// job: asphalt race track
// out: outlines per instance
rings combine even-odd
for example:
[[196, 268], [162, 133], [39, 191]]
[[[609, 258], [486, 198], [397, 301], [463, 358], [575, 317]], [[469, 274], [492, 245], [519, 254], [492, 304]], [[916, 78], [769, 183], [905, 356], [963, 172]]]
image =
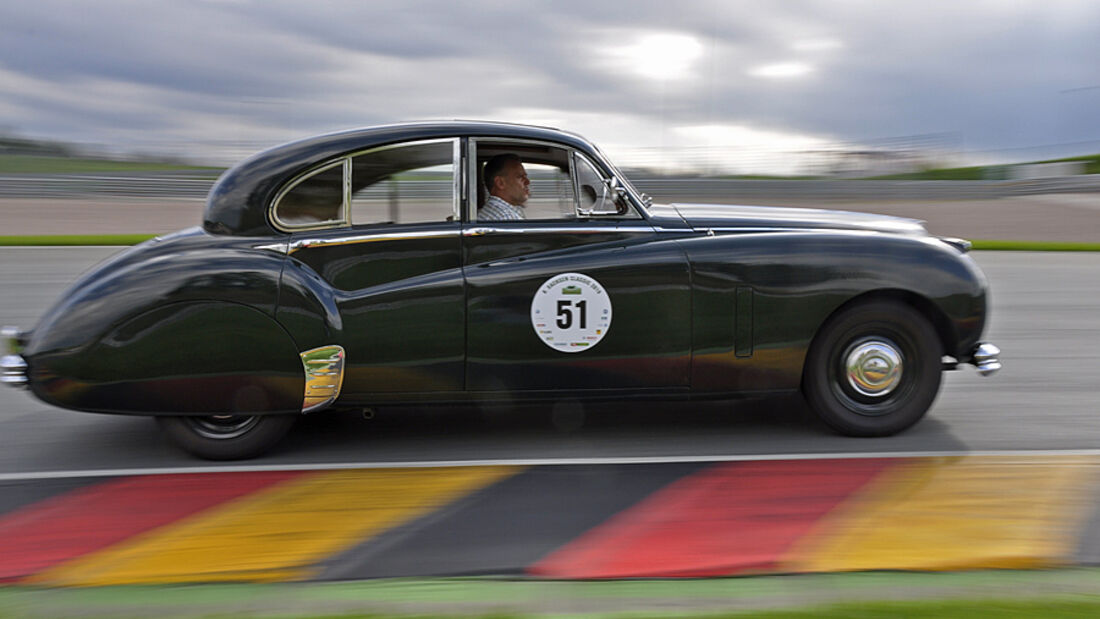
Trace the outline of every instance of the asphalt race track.
[[[351, 580], [374, 578], [501, 575], [554, 580], [687, 577], [880, 570], [1024, 569], [1100, 564], [1100, 423], [1095, 416], [1098, 318], [1097, 254], [979, 253], [994, 290], [990, 339], [1003, 348], [1005, 370], [988, 379], [967, 370], [951, 373], [929, 418], [899, 437], [857, 440], [833, 435], [812, 419], [797, 397], [754, 402], [509, 406], [383, 410], [371, 421], [352, 414], [310, 416], [271, 456], [249, 462], [219, 465], [192, 460], [167, 446], [150, 420], [54, 410], [13, 389], [0, 390], [0, 582], [51, 586]], [[0, 321], [28, 326], [79, 272], [116, 250], [84, 248], [0, 248]]]
[[[1100, 383], [1095, 376], [1100, 364], [1100, 254], [975, 252], [992, 284], [991, 324], [986, 337], [1003, 349], [1004, 370], [987, 379], [966, 368], [947, 374], [939, 398], [925, 421], [900, 436], [877, 439], [837, 437], [813, 420], [797, 398], [756, 402], [610, 404], [591, 407], [565, 401], [552, 406], [383, 409], [369, 422], [356, 415], [318, 415], [304, 419], [275, 452], [246, 466], [450, 462], [493, 463], [505, 462], [540, 463], [608, 461], [684, 461], [798, 454], [905, 453], [974, 453], [1016, 451], [1080, 451], [1100, 448]], [[0, 479], [62, 471], [115, 472], [126, 469], [203, 469], [220, 465], [197, 461], [176, 451], [162, 440], [152, 420], [70, 412], [50, 407], [17, 390], [0, 389]], [[117, 248], [1, 248], [0, 261], [0, 323], [31, 326], [42, 311], [81, 272]]]

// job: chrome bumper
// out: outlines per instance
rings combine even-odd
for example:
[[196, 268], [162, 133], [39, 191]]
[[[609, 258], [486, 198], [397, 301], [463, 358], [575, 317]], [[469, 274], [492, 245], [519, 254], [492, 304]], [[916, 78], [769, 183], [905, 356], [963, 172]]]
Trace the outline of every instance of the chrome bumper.
[[968, 363], [974, 366], [979, 374], [983, 376], [989, 376], [1000, 370], [1002, 366], [999, 358], [1001, 350], [996, 346], [985, 342], [979, 342], [970, 352], [968, 356], [962, 358], [970, 361], [961, 361], [951, 356], [944, 356], [943, 370], [956, 370], [961, 363]]
[[0, 358], [0, 383], [15, 387], [25, 387], [27, 383], [27, 365], [21, 354], [25, 340], [25, 333], [16, 327], [5, 326], [0, 331], [7, 353]]
[[971, 364], [974, 365], [980, 375], [987, 376], [994, 374], [1003, 367], [999, 359], [1000, 353], [1000, 349], [995, 345], [988, 343], [979, 343], [971, 355]]

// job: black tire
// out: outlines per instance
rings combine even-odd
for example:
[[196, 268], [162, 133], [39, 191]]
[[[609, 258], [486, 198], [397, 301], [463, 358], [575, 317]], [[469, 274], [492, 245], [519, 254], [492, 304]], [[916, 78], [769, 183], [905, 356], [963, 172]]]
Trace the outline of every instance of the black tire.
[[168, 416], [156, 418], [159, 425], [171, 442], [192, 455], [209, 460], [233, 460], [253, 458], [267, 452], [285, 435], [297, 420], [298, 415], [290, 414], [270, 415]]
[[872, 301], [853, 306], [832, 317], [820, 330], [811, 347], [803, 373], [803, 394], [810, 407], [828, 425], [842, 434], [853, 436], [888, 436], [909, 428], [922, 418], [931, 406], [938, 392], [942, 374], [942, 346], [934, 328], [924, 316], [907, 305], [888, 301]]

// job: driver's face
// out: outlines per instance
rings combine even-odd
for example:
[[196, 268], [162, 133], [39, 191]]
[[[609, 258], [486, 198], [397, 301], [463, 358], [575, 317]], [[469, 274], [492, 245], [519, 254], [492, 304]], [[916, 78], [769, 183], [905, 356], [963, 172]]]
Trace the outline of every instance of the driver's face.
[[495, 194], [513, 205], [524, 205], [530, 196], [529, 186], [530, 182], [524, 167], [520, 162], [510, 162], [505, 167], [497, 178], [496, 182], [498, 190]]

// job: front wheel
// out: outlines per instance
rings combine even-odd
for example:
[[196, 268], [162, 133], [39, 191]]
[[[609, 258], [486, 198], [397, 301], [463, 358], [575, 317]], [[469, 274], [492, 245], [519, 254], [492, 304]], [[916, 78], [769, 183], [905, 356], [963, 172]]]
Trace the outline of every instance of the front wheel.
[[843, 434], [854, 436], [888, 436], [904, 430], [921, 419], [934, 401], [940, 385], [942, 368], [942, 347], [934, 329], [925, 317], [909, 306], [894, 302], [877, 301], [856, 305], [831, 318], [816, 337], [808, 355], [803, 377], [803, 393], [809, 405], [825, 423]]
[[298, 415], [290, 414], [269, 415], [158, 416], [157, 421], [162, 430], [173, 443], [185, 451], [198, 457], [211, 460], [235, 460], [255, 457], [269, 450], [286, 434], [296, 421]]

